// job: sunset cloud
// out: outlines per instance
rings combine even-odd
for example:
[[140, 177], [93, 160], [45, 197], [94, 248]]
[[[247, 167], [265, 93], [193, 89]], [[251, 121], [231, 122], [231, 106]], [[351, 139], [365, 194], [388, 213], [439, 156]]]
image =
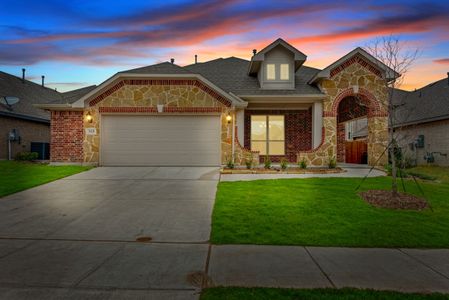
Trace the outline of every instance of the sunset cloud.
[[[237, 56], [249, 59], [252, 48], [260, 49], [280, 36], [307, 54], [316, 67], [323, 67], [356, 46], [363, 46], [370, 39], [392, 34], [398, 35], [407, 42], [424, 44], [429, 54], [439, 58], [447, 53], [449, 38], [446, 27], [449, 22], [449, 4], [441, 2], [410, 1], [406, 3], [382, 0], [371, 3], [356, 1], [290, 1], [220, 0], [204, 1], [170, 0], [154, 3], [143, 0], [126, 4], [118, 3], [115, 9], [109, 6], [105, 9], [105, 1], [88, 2], [84, 4], [51, 0], [50, 4], [31, 2], [25, 13], [18, 3], [11, 3], [7, 15], [0, 14], [2, 22], [0, 26], [0, 64], [8, 69], [25, 65], [68, 64], [73, 70], [93, 67], [110, 68], [111, 72], [124, 65], [139, 66], [167, 60], [173, 56], [179, 64], [191, 64], [194, 53], [204, 60], [225, 56]], [[430, 60], [433, 65], [449, 64], [447, 58]]]
[[449, 58], [444, 58], [440, 59], [437, 59], [432, 62], [434, 62], [440, 64], [444, 64], [449, 65]]

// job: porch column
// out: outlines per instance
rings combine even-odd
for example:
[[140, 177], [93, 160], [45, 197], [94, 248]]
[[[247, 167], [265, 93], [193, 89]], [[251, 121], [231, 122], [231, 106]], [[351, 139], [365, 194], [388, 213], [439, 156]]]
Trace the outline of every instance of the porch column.
[[321, 102], [314, 102], [312, 108], [312, 147], [313, 149], [319, 146], [322, 140], [323, 115], [323, 111], [322, 104]]
[[242, 109], [236, 111], [236, 119], [237, 133], [237, 137], [240, 144], [240, 145], [244, 145], [244, 110]]

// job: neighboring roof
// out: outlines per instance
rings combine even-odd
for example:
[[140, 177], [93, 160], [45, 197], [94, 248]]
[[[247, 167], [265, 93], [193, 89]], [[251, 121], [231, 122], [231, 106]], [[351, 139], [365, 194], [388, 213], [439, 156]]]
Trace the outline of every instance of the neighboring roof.
[[71, 104], [90, 92], [98, 86], [94, 85], [85, 87], [66, 92], [62, 93], [62, 99], [52, 102], [55, 103], [69, 103]]
[[325, 78], [329, 78], [331, 70], [332, 70], [351, 58], [356, 55], [360, 55], [366, 59], [375, 67], [386, 73], [385, 74], [387, 79], [390, 80], [395, 79], [401, 75], [390, 68], [363, 49], [358, 47], [353, 50], [327, 67], [321, 71], [316, 74], [310, 81], [310, 83], [314, 83], [320, 79]]
[[395, 114], [395, 119], [396, 127], [400, 126], [417, 124], [441, 120], [449, 119], [449, 85], [448, 78], [444, 78], [417, 90], [410, 92], [397, 89], [393, 90], [393, 101], [398, 107]]
[[19, 102], [10, 106], [0, 104], [0, 115], [48, 123], [50, 119], [50, 113], [34, 106], [32, 104], [47, 103], [60, 100], [62, 99], [62, 95], [58, 92], [52, 89], [48, 88], [27, 80], [22, 83], [22, 79], [13, 75], [0, 71], [0, 97], [10, 96], [19, 97]]
[[189, 72], [181, 67], [175, 64], [173, 64], [169, 62], [165, 62], [157, 64], [128, 70], [127, 70], [119, 72], [120, 73], [124, 73], [145, 74], [188, 74]]
[[253, 95], [296, 95], [300, 94], [307, 95], [322, 95], [321, 91], [315, 86], [308, 84], [308, 81], [321, 70], [305, 66], [301, 66], [297, 71], [295, 75], [295, 90], [267, 90], [261, 89], [257, 77], [247, 76], [247, 72], [250, 61], [234, 57], [225, 58], [221, 58], [206, 62], [189, 65], [183, 68], [188, 70], [192, 73], [196, 73], [200, 74], [225, 91], [230, 92], [238, 96]]
[[265, 60], [265, 55], [276, 47], [281, 46], [290, 51], [294, 55], [295, 67], [296, 72], [305, 61], [307, 57], [306, 55], [279, 37], [278, 39], [261, 50], [252, 57], [247, 71], [249, 75], [256, 75], [260, 67], [261, 62]]

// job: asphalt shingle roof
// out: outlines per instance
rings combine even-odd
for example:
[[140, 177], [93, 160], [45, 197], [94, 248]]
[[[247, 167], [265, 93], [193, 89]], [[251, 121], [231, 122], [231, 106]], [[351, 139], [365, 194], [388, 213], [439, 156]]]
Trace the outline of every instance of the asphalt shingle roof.
[[31, 117], [50, 121], [50, 113], [42, 109], [34, 107], [33, 104], [48, 103], [63, 99], [60, 93], [52, 89], [48, 88], [27, 80], [23, 84], [22, 79], [13, 75], [0, 71], [0, 97], [11, 96], [19, 98], [19, 102], [10, 106], [0, 104], [0, 114], [19, 117]]
[[415, 124], [445, 119], [449, 119], [449, 85], [448, 78], [444, 78], [444, 79], [437, 81], [417, 90], [410, 92], [399, 90], [395, 90], [393, 96], [394, 103], [398, 105], [398, 106], [395, 116], [396, 124], [403, 125]]
[[186, 74], [190, 73], [190, 72], [175, 64], [173, 64], [169, 62], [165, 62], [157, 64], [128, 70], [127, 70], [119, 72], [120, 73], [126, 73], [147, 74]]
[[58, 100], [53, 102], [54, 103], [67, 103], [71, 104], [78, 100], [91, 91], [97, 87], [96, 85], [93, 85], [89, 86], [70, 91], [62, 93], [62, 98]]
[[247, 76], [247, 73], [250, 61], [234, 57], [225, 58], [221, 58], [207, 62], [194, 64], [183, 67], [193, 73], [201, 75], [222, 89], [227, 92], [231, 92], [238, 96], [243, 95], [282, 95], [305, 94], [322, 94], [318, 88], [307, 83], [320, 70], [305, 66], [301, 66], [296, 73], [295, 86], [295, 90], [267, 90], [261, 89], [257, 77]]

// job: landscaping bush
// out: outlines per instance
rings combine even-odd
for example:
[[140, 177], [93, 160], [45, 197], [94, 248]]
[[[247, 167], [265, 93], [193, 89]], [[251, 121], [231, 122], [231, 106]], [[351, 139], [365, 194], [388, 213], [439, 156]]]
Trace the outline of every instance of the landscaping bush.
[[270, 169], [271, 167], [271, 161], [268, 155], [266, 155], [264, 161], [264, 165], [265, 169]]
[[335, 169], [337, 164], [336, 159], [337, 158], [333, 157], [329, 159], [328, 164], [329, 169]]
[[234, 169], [235, 165], [232, 159], [233, 158], [229, 159], [228, 159], [226, 164], [227, 168], [232, 169]]
[[307, 162], [304, 157], [298, 164], [301, 169], [306, 169], [307, 167]]
[[38, 157], [39, 156], [37, 152], [20, 152], [16, 154], [15, 159], [15, 160], [22, 161], [29, 161], [36, 160]]
[[288, 165], [288, 161], [284, 158], [282, 160], [281, 158], [280, 165], [281, 169], [285, 171], [287, 169]]
[[251, 169], [252, 167], [253, 162], [252, 159], [247, 159], [246, 158], [245, 163], [247, 169]]

